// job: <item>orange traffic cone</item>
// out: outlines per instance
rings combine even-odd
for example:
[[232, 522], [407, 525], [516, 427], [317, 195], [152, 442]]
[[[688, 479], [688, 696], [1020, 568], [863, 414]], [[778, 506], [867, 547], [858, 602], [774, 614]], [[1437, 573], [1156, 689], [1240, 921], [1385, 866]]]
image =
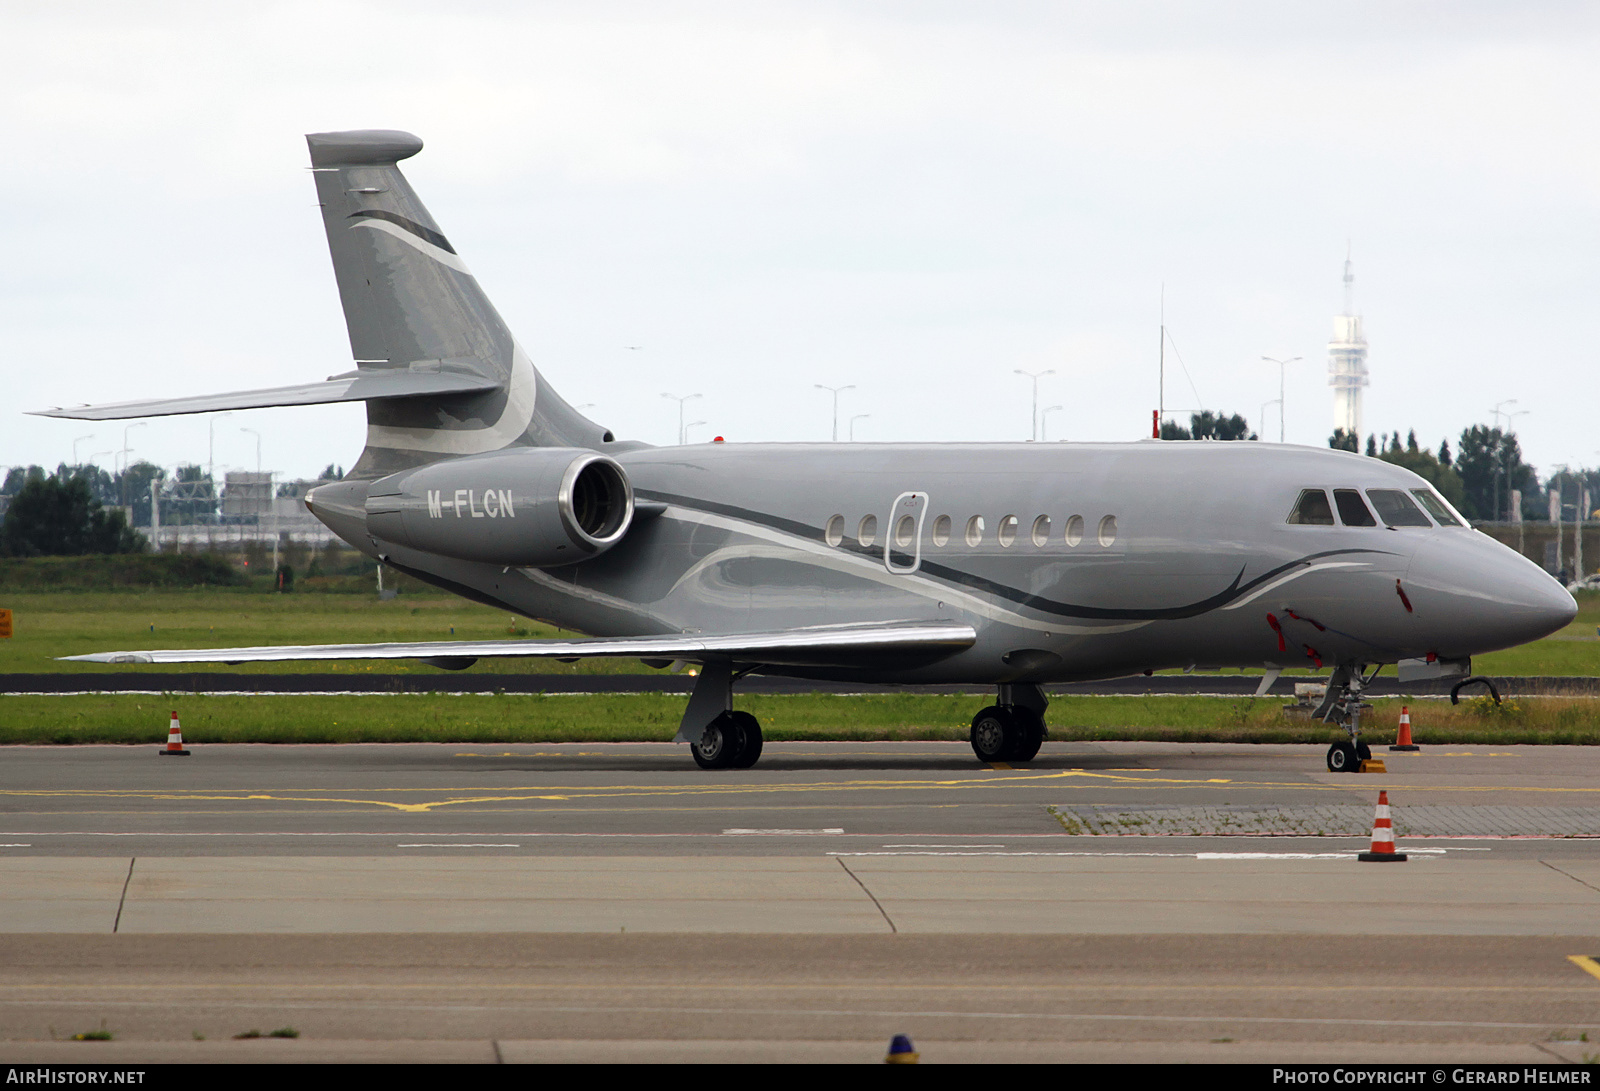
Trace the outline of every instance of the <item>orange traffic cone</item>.
[[172, 712], [167, 745], [157, 753], [168, 756], [190, 756], [190, 751], [184, 748], [178, 714], [175, 710]]
[[1389, 746], [1390, 751], [1419, 751], [1420, 747], [1414, 744], [1412, 739], [1410, 719], [1407, 705], [1403, 706], [1400, 718], [1396, 744]]
[[1358, 860], [1376, 862], [1405, 861], [1408, 856], [1396, 852], [1392, 824], [1386, 791], [1381, 791], [1376, 810], [1370, 851], [1359, 855]]

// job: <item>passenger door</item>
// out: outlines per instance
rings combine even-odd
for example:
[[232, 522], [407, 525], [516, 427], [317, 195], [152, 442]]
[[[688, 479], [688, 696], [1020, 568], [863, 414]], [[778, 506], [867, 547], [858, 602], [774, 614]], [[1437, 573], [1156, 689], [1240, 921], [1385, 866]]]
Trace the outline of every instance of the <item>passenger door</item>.
[[928, 494], [920, 492], [907, 492], [899, 495], [892, 504], [884, 535], [884, 562], [889, 573], [902, 574], [914, 573], [919, 568], [923, 525], [928, 503]]

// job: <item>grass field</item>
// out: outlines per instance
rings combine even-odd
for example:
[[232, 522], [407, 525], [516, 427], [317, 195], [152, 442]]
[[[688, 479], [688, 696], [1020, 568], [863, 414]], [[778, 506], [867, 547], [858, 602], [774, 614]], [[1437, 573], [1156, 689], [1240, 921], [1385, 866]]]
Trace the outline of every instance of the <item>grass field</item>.
[[[13, 609], [15, 636], [0, 642], [0, 673], [87, 671], [189, 672], [195, 668], [59, 663], [54, 657], [110, 650], [465, 639], [482, 640], [559, 635], [557, 630], [439, 592], [404, 594], [384, 602], [371, 595], [265, 594], [246, 591], [198, 589], [133, 592], [9, 593], [0, 597], [0, 606]], [[1479, 657], [1473, 666], [1480, 673], [1499, 675], [1600, 675], [1600, 593], [1583, 593], [1578, 618], [1562, 632], [1527, 646]], [[470, 670], [477, 673], [579, 674], [648, 672], [637, 660], [592, 659], [569, 665], [546, 660], [483, 659]], [[447, 679], [449, 674], [410, 660], [244, 665], [225, 669], [247, 673], [423, 673]]]
[[[196, 743], [410, 741], [465, 743], [664, 740], [673, 736], [684, 702], [676, 695], [592, 695], [198, 696], [179, 694], [166, 699], [132, 695], [0, 696], [0, 743], [161, 742], [171, 709], [179, 710], [187, 739]], [[386, 601], [359, 595], [274, 595], [229, 590], [7, 594], [0, 605], [14, 610], [15, 636], [0, 642], [0, 673], [93, 672], [187, 673], [194, 668], [110, 666], [56, 662], [56, 656], [117, 649], [553, 636], [557, 631], [440, 593], [405, 595]], [[1281, 742], [1326, 742], [1336, 734], [1328, 726], [1283, 717], [1284, 698], [1084, 697], [1056, 698], [1049, 717], [1055, 738]], [[966, 739], [970, 718], [989, 698], [974, 695], [740, 695], [739, 706], [759, 716], [770, 739]], [[1485, 701], [1411, 703], [1418, 740], [1426, 743], [1600, 743], [1600, 702], [1539, 697], [1496, 707]], [[1600, 594], [1584, 594], [1578, 618], [1566, 631], [1525, 647], [1482, 657], [1474, 665], [1480, 673], [1518, 675], [1600, 675]], [[447, 690], [452, 673], [405, 661], [268, 664], [210, 668], [248, 673], [311, 672], [344, 674], [416, 672], [437, 677]], [[575, 664], [510, 659], [479, 662], [473, 672], [554, 674], [646, 672], [636, 660], [588, 660]], [[1368, 740], [1389, 740], [1401, 702], [1379, 700], [1368, 721]]]
[[[520, 743], [632, 741], [666, 741], [673, 736], [684, 707], [681, 695], [528, 695], [260, 696], [176, 694], [168, 698], [128, 695], [0, 696], [0, 744], [163, 743], [171, 711], [178, 711], [187, 743], [302, 743], [381, 742]], [[1053, 699], [1048, 715], [1053, 739], [1327, 743], [1343, 735], [1326, 725], [1283, 717], [1283, 698], [1123, 697], [1082, 696]], [[991, 698], [985, 695], [811, 695], [741, 695], [737, 705], [757, 716], [770, 740], [966, 740], [972, 715]], [[1509, 701], [1498, 707], [1482, 698], [1455, 706], [1436, 700], [1411, 703], [1414, 735], [1421, 744], [1600, 743], [1600, 703], [1582, 699], [1541, 698]], [[1365, 737], [1374, 747], [1392, 741], [1402, 701], [1381, 700], [1368, 715]]]

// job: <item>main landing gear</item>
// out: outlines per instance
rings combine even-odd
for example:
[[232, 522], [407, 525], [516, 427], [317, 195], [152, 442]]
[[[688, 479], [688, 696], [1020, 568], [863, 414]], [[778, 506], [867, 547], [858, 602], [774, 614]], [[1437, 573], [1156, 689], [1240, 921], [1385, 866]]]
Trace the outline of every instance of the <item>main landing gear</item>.
[[1048, 699], [1039, 686], [1032, 684], [999, 685], [999, 703], [981, 710], [972, 722], [970, 737], [972, 747], [979, 760], [986, 763], [1025, 763], [1035, 757], [1047, 735], [1044, 713], [1048, 705]]
[[698, 677], [675, 740], [689, 743], [694, 762], [702, 769], [747, 769], [754, 766], [762, 753], [764, 739], [758, 720], [748, 712], [731, 708], [734, 673], [730, 662], [706, 662]]
[[691, 746], [691, 752], [697, 765], [704, 769], [751, 768], [759, 758], [763, 747], [763, 736], [757, 719], [750, 713], [739, 710], [727, 710], [702, 729], [700, 740]]
[[1362, 692], [1375, 678], [1382, 665], [1374, 667], [1370, 674], [1363, 675], [1365, 664], [1337, 666], [1330, 678], [1323, 703], [1316, 715], [1325, 722], [1344, 728], [1349, 740], [1333, 743], [1327, 753], [1326, 761], [1329, 772], [1360, 772], [1361, 762], [1371, 759], [1370, 746], [1359, 738], [1361, 713], [1372, 706], [1361, 699]]

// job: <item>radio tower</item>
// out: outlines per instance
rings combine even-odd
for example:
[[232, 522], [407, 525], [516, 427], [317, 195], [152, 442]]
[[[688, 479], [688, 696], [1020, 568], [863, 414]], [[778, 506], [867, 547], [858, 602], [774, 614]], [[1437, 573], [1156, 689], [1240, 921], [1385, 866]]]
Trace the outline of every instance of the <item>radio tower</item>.
[[1334, 338], [1328, 345], [1329, 365], [1329, 385], [1334, 388], [1334, 427], [1360, 439], [1363, 429], [1362, 392], [1369, 382], [1366, 360], [1368, 348], [1364, 334], [1362, 317], [1355, 313], [1353, 301], [1353, 276], [1352, 265], [1347, 248], [1347, 259], [1344, 266], [1344, 308], [1342, 313], [1334, 318]]

